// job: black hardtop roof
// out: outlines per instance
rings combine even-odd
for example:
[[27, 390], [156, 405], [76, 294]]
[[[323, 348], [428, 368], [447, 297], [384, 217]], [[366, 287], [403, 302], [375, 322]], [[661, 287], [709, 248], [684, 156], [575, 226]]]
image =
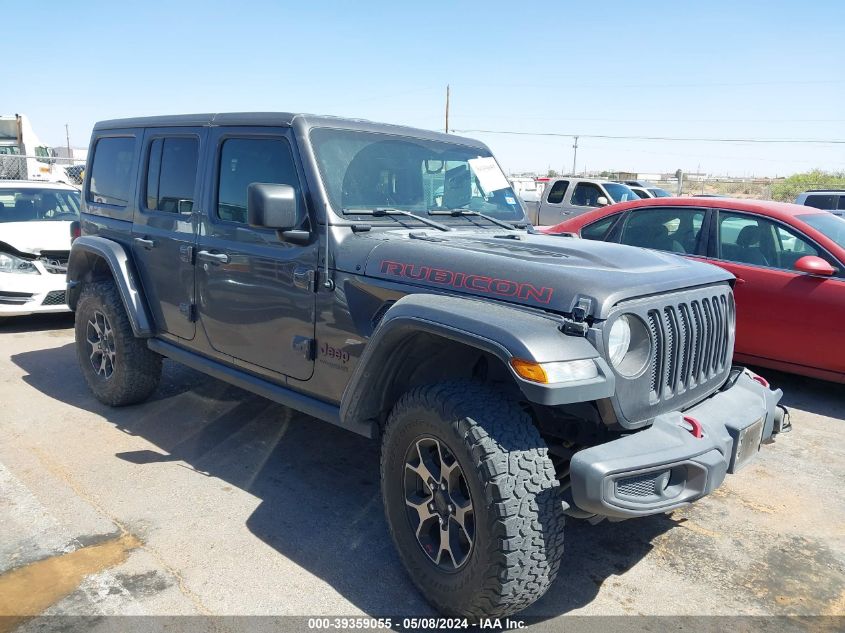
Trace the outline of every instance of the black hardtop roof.
[[405, 135], [447, 142], [458, 143], [486, 149], [486, 145], [476, 140], [445, 133], [393, 124], [381, 123], [360, 119], [286, 112], [243, 112], [241, 113], [212, 113], [167, 115], [106, 120], [96, 123], [94, 131], [114, 129], [191, 126], [206, 126], [210, 127], [223, 126], [277, 126], [289, 127], [298, 122], [307, 127], [328, 127]]

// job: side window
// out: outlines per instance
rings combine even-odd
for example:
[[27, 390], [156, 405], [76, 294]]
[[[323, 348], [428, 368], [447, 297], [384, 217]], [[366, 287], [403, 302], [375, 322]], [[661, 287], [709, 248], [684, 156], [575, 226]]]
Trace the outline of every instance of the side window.
[[594, 184], [582, 182], [577, 184], [571, 198], [571, 203], [576, 206], [585, 206], [594, 207], [598, 206], [598, 198], [605, 195], [599, 187]]
[[814, 195], [808, 195], [803, 205], [825, 210], [831, 210], [836, 208], [836, 196], [832, 195], [824, 195], [812, 194]]
[[148, 161], [146, 191], [146, 209], [167, 212], [188, 212], [192, 211], [198, 159], [198, 142], [196, 138], [157, 138], [151, 143]]
[[683, 254], [696, 253], [706, 211], [699, 209], [673, 208], [653, 208], [633, 211], [628, 218], [620, 241], [624, 244]]
[[129, 200], [131, 185], [131, 171], [135, 148], [135, 137], [106, 137], [98, 140], [95, 146], [89, 186], [88, 200], [92, 202], [115, 205], [126, 206]]
[[810, 255], [817, 256], [827, 259], [817, 248], [791, 230], [779, 225], [775, 225], [775, 250], [777, 254], [777, 264], [779, 268], [793, 270], [796, 262], [802, 257]]
[[556, 181], [549, 192], [547, 199], [547, 203], [552, 204], [560, 204], [563, 199], [569, 183], [561, 180], [562, 181]]
[[637, 196], [641, 199], [644, 199], [649, 198], [649, 194], [646, 190], [640, 189], [636, 188], [638, 189], [632, 189]]
[[299, 181], [290, 147], [285, 139], [260, 139], [232, 138], [224, 141], [220, 155], [217, 197], [217, 214], [220, 219], [240, 223], [247, 223], [247, 187], [252, 183], [264, 183], [287, 184], [299, 190]]
[[845, 210], [845, 195], [840, 195], [838, 199], [838, 205], [837, 209], [840, 210]]
[[741, 263], [765, 266], [793, 271], [795, 262], [802, 257], [809, 255], [819, 256], [827, 259], [826, 255], [822, 253], [809, 241], [791, 229], [763, 218], [725, 212], [720, 212], [719, 227], [719, 242], [722, 259]]
[[619, 217], [619, 214], [615, 214], [601, 219], [593, 223], [582, 228], [581, 233], [582, 238], [593, 240], [604, 240], [606, 237], [610, 229]]

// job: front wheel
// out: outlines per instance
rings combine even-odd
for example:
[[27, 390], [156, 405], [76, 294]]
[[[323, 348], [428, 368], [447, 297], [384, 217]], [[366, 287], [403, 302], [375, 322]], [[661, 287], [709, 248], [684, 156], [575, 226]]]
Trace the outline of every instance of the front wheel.
[[481, 382], [454, 381], [413, 389], [402, 396], [389, 417], [382, 442], [381, 483], [387, 521], [402, 562], [427, 600], [443, 614], [473, 618], [505, 616], [520, 611], [543, 595], [556, 576], [563, 550], [563, 511], [559, 484], [546, 446], [528, 414], [516, 403]]

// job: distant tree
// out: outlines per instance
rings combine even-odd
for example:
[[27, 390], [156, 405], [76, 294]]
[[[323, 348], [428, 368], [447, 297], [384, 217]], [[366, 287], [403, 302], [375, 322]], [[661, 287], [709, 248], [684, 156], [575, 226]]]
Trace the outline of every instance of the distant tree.
[[817, 169], [808, 172], [795, 174], [779, 182], [772, 185], [772, 200], [793, 202], [799, 193], [811, 189], [836, 188], [845, 188], [845, 172], [828, 172]]
[[553, 169], [549, 169], [547, 173], [547, 177], [552, 178], [559, 176], [557, 171]]

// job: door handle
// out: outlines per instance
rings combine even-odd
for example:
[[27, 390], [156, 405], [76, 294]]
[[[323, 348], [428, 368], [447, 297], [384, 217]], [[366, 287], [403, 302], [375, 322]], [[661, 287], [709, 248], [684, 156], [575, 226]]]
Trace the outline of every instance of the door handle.
[[202, 259], [211, 261], [222, 264], [228, 263], [230, 259], [228, 255], [224, 253], [214, 253], [205, 250], [197, 251], [197, 257]]
[[153, 240], [145, 238], [134, 238], [134, 242], [145, 249], [149, 250], [155, 247], [155, 243]]

